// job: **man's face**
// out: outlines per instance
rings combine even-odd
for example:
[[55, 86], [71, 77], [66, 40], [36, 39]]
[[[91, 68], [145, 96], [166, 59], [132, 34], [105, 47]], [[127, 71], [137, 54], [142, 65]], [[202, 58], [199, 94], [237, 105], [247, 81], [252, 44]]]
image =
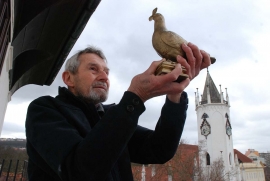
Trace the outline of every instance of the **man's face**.
[[73, 91], [72, 91], [75, 95], [80, 97], [89, 102], [91, 102], [95, 104], [106, 101], [106, 100], [108, 96], [109, 87], [110, 85], [108, 76], [109, 72], [109, 70], [105, 61], [97, 55], [92, 53], [87, 53], [83, 54], [78, 57], [80, 64], [76, 73], [72, 75], [74, 79], [74, 84]]

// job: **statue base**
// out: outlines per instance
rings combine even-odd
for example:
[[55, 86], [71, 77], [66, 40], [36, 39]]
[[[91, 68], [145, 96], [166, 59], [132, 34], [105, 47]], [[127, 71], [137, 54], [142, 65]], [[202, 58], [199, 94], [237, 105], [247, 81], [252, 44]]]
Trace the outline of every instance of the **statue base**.
[[[156, 70], [155, 73], [155, 75], [161, 75], [169, 73], [175, 68], [176, 62], [174, 62], [170, 60], [165, 60], [167, 61], [164, 61], [160, 64], [159, 65]], [[179, 82], [178, 83], [186, 79], [187, 77], [188, 79], [188, 75], [186, 73], [186, 68], [182, 66], [182, 73], [175, 82]]]

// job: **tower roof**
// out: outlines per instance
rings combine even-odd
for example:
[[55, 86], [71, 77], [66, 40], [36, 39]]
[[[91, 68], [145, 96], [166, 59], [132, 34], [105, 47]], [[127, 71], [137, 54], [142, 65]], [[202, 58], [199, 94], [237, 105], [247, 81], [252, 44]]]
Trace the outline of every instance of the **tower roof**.
[[207, 71], [207, 75], [205, 84], [203, 93], [201, 102], [202, 104], [206, 104], [207, 102], [207, 86], [209, 89], [209, 91], [211, 103], [221, 103], [221, 99], [220, 94], [214, 83], [214, 82], [211, 77], [209, 73], [209, 71]]

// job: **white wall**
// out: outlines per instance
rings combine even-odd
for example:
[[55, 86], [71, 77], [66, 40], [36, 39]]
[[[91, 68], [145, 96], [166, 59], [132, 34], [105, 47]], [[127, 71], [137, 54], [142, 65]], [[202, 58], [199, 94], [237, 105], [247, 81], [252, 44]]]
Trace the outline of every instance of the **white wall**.
[[[196, 107], [197, 119], [198, 141], [199, 142], [201, 141], [199, 140], [204, 140], [206, 144], [205, 146], [205, 150], [203, 150], [208, 152], [210, 156], [210, 159], [211, 165], [213, 161], [217, 160], [222, 156], [223, 159], [226, 172], [228, 172], [232, 169], [234, 169], [234, 160], [233, 143], [232, 136], [231, 134], [230, 139], [226, 133], [225, 124], [226, 126], [226, 120], [225, 116], [226, 112], [229, 116], [230, 114], [230, 110], [228, 105], [227, 104], [217, 103], [208, 104], [200, 105]], [[205, 136], [201, 135], [201, 132], [200, 127], [203, 121], [202, 116], [205, 112], [209, 117], [210, 118], [206, 118], [211, 127], [211, 134], [208, 135], [206, 140]], [[230, 166], [229, 162], [229, 155], [231, 152], [231, 160], [232, 162]], [[205, 157], [203, 153], [202, 155]], [[202, 164], [206, 165], [206, 163]]]
[[11, 69], [12, 65], [12, 61], [13, 49], [11, 45], [9, 44], [7, 52], [5, 58], [1, 73], [0, 78], [0, 136], [2, 131], [5, 114], [7, 106], [7, 104], [10, 100], [9, 87], [9, 70]]
[[[9, 43], [5, 57], [4, 62], [0, 76], [0, 137], [2, 131], [5, 114], [8, 102], [11, 100], [11, 96], [9, 92], [9, 70], [12, 69], [13, 52], [13, 48], [11, 45], [11, 43]], [[11, 23], [10, 38], [12, 41], [13, 37], [14, 19], [14, 0], [10, 0]]]

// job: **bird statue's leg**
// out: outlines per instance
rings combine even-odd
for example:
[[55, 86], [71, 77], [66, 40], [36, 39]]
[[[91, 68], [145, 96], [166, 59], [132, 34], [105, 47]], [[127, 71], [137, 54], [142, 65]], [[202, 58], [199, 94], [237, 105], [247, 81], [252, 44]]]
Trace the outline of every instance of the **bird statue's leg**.
[[[161, 75], [169, 73], [175, 68], [176, 62], [174, 62], [170, 60], [166, 60], [161, 63], [160, 63], [155, 72], [155, 75]], [[182, 66], [182, 73], [175, 82], [179, 82], [178, 83], [186, 79], [187, 77], [188, 79], [188, 75], [186, 73], [186, 68]]]

